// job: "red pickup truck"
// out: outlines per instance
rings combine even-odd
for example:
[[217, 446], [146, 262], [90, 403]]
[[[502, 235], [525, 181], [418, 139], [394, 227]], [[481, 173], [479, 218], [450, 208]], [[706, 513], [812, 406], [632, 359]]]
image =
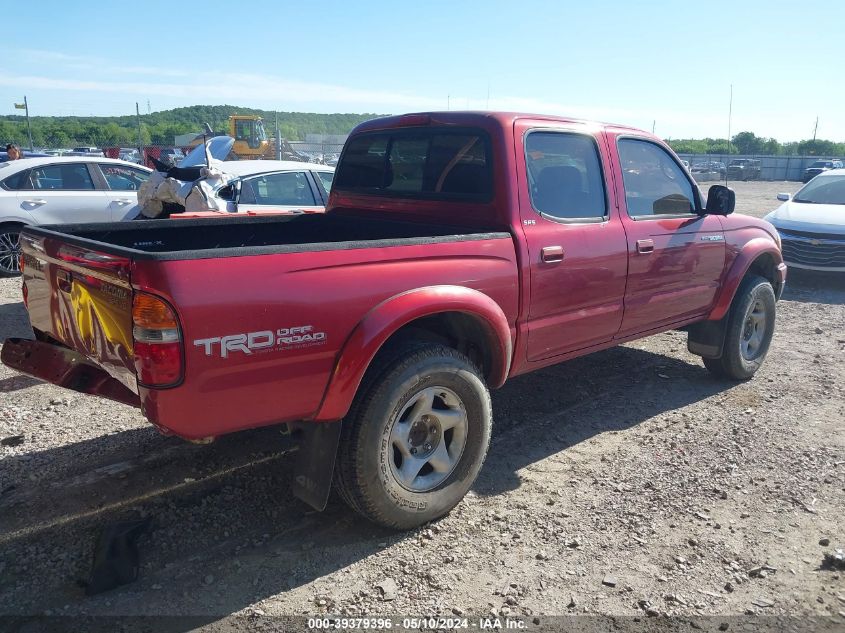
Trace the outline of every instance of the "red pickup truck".
[[705, 199], [672, 150], [652, 135], [626, 127], [537, 115], [447, 112], [374, 119], [355, 128], [344, 148], [325, 214], [26, 228], [22, 233], [23, 293], [36, 339], [7, 341], [1, 353], [5, 365], [64, 387], [134, 405], [161, 431], [199, 442], [246, 428], [285, 423], [302, 437], [293, 485], [295, 494], [322, 509], [333, 484], [352, 509], [381, 524], [406, 529], [444, 515], [462, 499], [481, 469], [490, 440], [492, 416], [489, 392], [510, 377], [671, 328], [688, 330], [690, 348], [713, 374], [733, 379], [750, 379], [766, 356], [786, 275], [777, 232], [765, 221], [733, 214], [734, 192], [715, 184]]

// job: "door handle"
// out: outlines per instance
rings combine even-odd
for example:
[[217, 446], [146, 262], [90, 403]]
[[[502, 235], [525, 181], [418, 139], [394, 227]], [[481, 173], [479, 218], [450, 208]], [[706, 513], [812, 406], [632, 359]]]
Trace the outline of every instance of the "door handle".
[[546, 263], [554, 263], [563, 261], [564, 257], [564, 249], [560, 246], [550, 246], [542, 248], [541, 255], [542, 261]]
[[43, 205], [47, 203], [47, 199], [27, 199], [23, 201], [27, 204], [35, 206], [39, 206]]
[[131, 204], [133, 200], [124, 198], [122, 199], [118, 199], [114, 201], [119, 205], [123, 206], [124, 205]]
[[642, 254], [651, 254], [654, 250], [654, 243], [652, 239], [643, 239], [637, 241], [637, 251]]

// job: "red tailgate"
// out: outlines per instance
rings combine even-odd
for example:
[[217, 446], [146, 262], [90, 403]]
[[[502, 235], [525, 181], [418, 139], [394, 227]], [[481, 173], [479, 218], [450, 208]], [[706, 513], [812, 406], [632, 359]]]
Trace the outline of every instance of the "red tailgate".
[[103, 370], [133, 392], [138, 393], [133, 359], [132, 318], [132, 290], [130, 284], [131, 263], [129, 259], [67, 243], [57, 239], [32, 236], [25, 232], [21, 234], [23, 290], [31, 322], [38, 338], [47, 340], [52, 339], [78, 353], [80, 357]]

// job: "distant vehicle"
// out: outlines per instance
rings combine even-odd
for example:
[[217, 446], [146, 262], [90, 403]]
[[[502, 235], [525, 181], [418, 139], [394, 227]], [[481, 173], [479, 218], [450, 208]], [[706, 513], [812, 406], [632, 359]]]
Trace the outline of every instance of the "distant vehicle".
[[719, 174], [720, 179], [724, 179], [727, 171], [725, 163], [717, 161], [705, 161], [705, 162], [694, 164], [690, 170], [694, 173], [700, 173], [711, 172]]
[[727, 176], [729, 179], [746, 181], [759, 179], [761, 172], [761, 161], [756, 159], [732, 159], [727, 167]]
[[[22, 158], [27, 158], [46, 157], [50, 155], [46, 153], [36, 152], [31, 152], [24, 149], [22, 152]], [[0, 151], [0, 163], [8, 161], [8, 155], [6, 151]]]
[[[232, 153], [240, 159], [276, 159], [278, 155], [276, 139], [268, 136], [261, 117], [256, 115], [231, 115], [228, 119], [226, 134], [235, 140]], [[281, 159], [287, 161], [313, 162], [308, 156], [295, 150], [286, 139], [281, 139]], [[202, 144], [202, 137], [198, 136], [190, 145], [194, 146]]]
[[119, 159], [122, 160], [138, 164], [143, 164], [143, 159], [138, 149], [132, 148], [121, 148], [119, 152]]
[[804, 170], [801, 182], [806, 183], [819, 174], [832, 169], [839, 169], [843, 168], [843, 162], [839, 160], [819, 160], [812, 163], [809, 167]]
[[791, 197], [786, 192], [776, 196], [783, 204], [763, 218], [775, 226], [781, 238], [784, 261], [791, 267], [819, 271], [845, 272], [845, 171], [828, 169], [815, 177]]
[[75, 156], [98, 157], [104, 157], [104, 153], [99, 149], [95, 147], [74, 147], [72, 150], [63, 154], [65, 156]]
[[173, 147], [175, 148], [165, 148], [161, 150], [159, 159], [164, 163], [175, 167], [185, 156], [181, 149]]
[[24, 226], [29, 225], [116, 221], [137, 216], [137, 190], [152, 172], [144, 167], [118, 160], [95, 157], [49, 157], [25, 158], [0, 164], [0, 276], [19, 274], [19, 232]]

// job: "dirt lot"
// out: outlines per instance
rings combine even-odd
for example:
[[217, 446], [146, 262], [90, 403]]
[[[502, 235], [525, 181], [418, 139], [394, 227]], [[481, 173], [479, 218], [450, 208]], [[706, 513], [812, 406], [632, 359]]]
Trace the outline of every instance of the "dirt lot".
[[[685, 334], [670, 332], [513, 380], [494, 394], [495, 432], [487, 463], [475, 488], [461, 505], [442, 521], [409, 533], [391, 533], [360, 520], [334, 498], [323, 514], [312, 512], [288, 493], [291, 462], [278, 429], [242, 433], [202, 447], [158, 435], [133, 408], [57, 389], [0, 367], [0, 438], [24, 435], [21, 446], [0, 446], [0, 614], [125, 615], [188, 614], [213, 622], [237, 613], [254, 627], [277, 615], [515, 615], [531, 621], [551, 614], [664, 615], [832, 616], [834, 627], [845, 623], [845, 572], [822, 568], [824, 554], [845, 546], [845, 278], [792, 274], [779, 310], [777, 332], [764, 369], [748, 384], [715, 381], [686, 349]], [[97, 532], [114, 521], [151, 516], [151, 531], [140, 539], [141, 570], [137, 582], [88, 598], [76, 581], [87, 576]], [[29, 334], [17, 279], [0, 281], [0, 338]], [[797, 190], [799, 183], [735, 183], [739, 209], [760, 216], [777, 205], [776, 192]]]

